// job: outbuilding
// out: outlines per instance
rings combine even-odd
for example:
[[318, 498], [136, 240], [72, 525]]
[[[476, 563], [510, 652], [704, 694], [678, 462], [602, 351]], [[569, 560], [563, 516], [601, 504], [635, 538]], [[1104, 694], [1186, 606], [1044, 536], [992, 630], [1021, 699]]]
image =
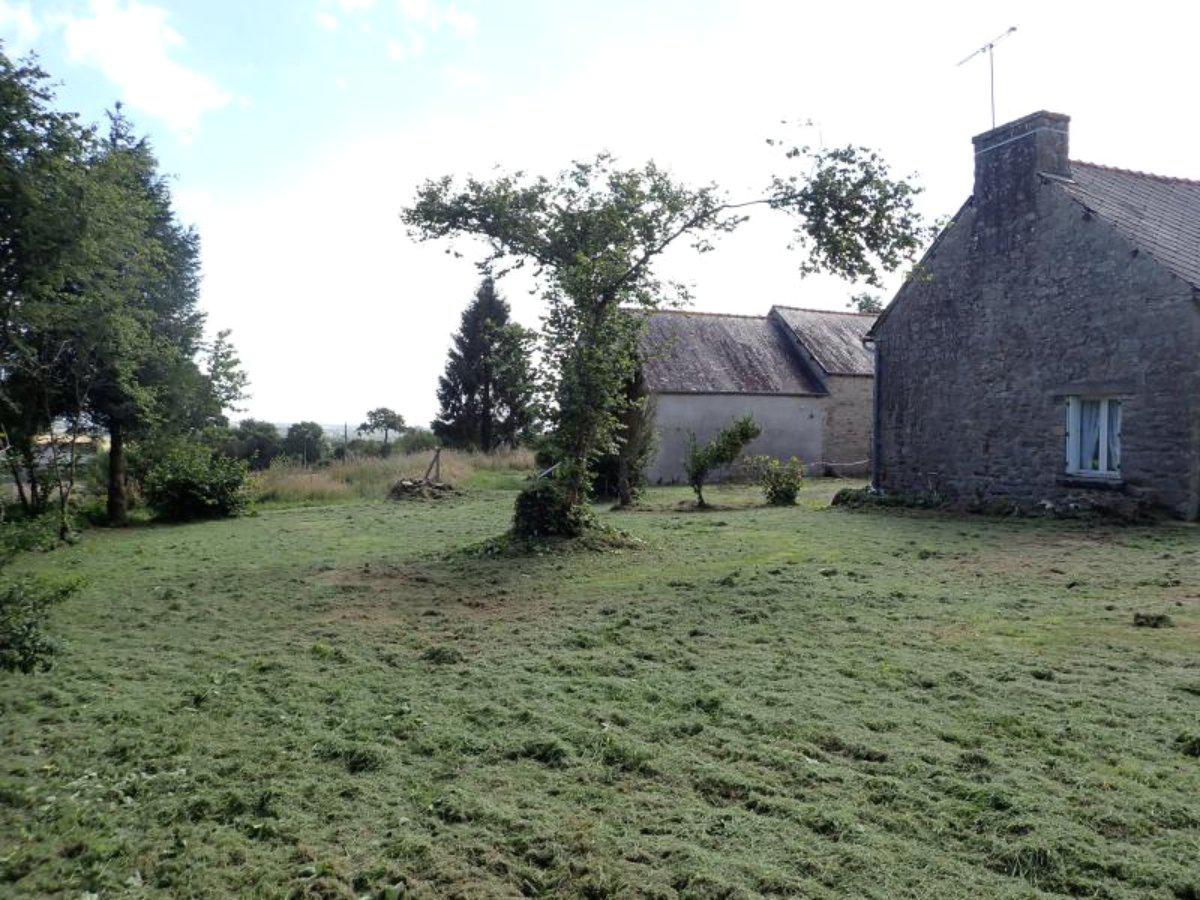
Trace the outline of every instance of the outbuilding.
[[719, 314], [688, 311], [658, 311], [650, 314], [640, 345], [645, 388], [653, 399], [658, 451], [647, 475], [652, 484], [684, 482], [684, 461], [691, 438], [704, 443], [737, 418], [750, 413], [762, 429], [762, 436], [747, 449], [747, 454], [762, 454], [784, 459], [797, 456], [813, 474], [855, 475], [867, 472], [870, 443], [873, 358], [862, 342], [875, 317], [864, 314], [775, 306], [764, 316]]

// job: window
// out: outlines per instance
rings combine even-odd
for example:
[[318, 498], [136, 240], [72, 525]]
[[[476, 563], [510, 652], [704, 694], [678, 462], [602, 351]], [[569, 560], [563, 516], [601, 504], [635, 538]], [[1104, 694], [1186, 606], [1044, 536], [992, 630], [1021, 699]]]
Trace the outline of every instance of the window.
[[1109, 398], [1069, 397], [1067, 401], [1067, 460], [1066, 471], [1070, 474], [1086, 477], [1119, 478], [1121, 471], [1121, 400]]

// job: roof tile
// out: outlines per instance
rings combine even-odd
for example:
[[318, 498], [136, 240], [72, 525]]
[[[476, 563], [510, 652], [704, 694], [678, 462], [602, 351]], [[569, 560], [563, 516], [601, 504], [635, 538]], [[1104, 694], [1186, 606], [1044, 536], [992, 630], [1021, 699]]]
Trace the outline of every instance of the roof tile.
[[1072, 161], [1071, 179], [1060, 182], [1069, 195], [1112, 225], [1138, 247], [1195, 288], [1200, 289], [1200, 182]]

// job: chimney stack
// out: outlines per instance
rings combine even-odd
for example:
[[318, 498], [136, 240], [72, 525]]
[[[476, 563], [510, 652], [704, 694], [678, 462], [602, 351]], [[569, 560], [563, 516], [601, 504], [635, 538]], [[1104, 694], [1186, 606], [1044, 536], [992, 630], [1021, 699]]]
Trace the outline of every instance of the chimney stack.
[[989, 206], [997, 201], [1007, 205], [1031, 201], [1038, 185], [1038, 173], [1045, 173], [1066, 177], [1070, 176], [1068, 153], [1069, 131], [1069, 116], [1057, 113], [1039, 111], [974, 137], [975, 161], [974, 197], [977, 206]]

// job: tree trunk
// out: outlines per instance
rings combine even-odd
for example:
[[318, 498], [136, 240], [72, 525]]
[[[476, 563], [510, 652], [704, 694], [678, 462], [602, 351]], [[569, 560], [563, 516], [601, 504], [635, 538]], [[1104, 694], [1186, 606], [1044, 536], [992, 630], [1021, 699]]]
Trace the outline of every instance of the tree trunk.
[[621, 452], [618, 457], [617, 490], [619, 507], [624, 508], [632, 505], [634, 498], [633, 486], [631, 482], [629, 458], [625, 452]]
[[9, 466], [17, 492], [22, 509], [27, 513], [31, 513], [31, 507], [29, 499], [26, 493], [19, 465], [14, 457], [9, 457]]
[[482, 385], [480, 435], [481, 450], [485, 453], [491, 453], [493, 449], [493, 407], [490, 372], [485, 369], [485, 373]]
[[122, 430], [120, 425], [113, 424], [110, 428], [109, 467], [107, 501], [107, 515], [110, 525], [124, 525], [128, 523], [128, 505], [126, 491], [126, 464]]
[[34, 515], [40, 515], [45, 509], [45, 500], [37, 474], [36, 453], [34, 449], [28, 448], [23, 451], [26, 472], [26, 476], [29, 499], [29, 511]]

